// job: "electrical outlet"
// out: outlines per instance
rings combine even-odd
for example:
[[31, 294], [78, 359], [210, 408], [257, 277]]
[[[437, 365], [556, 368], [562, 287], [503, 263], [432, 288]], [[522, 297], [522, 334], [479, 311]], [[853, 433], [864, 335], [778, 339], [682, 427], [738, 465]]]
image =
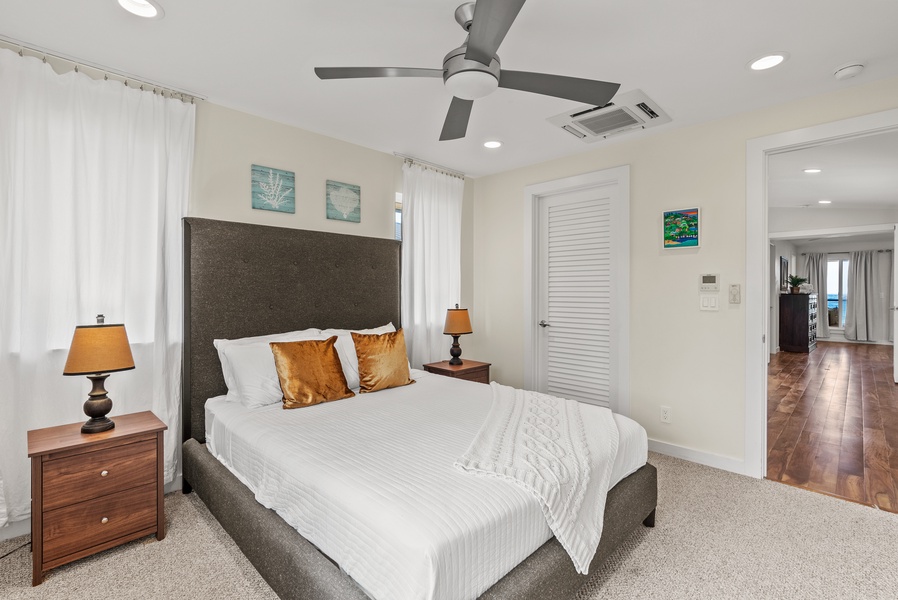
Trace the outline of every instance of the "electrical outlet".
[[667, 423], [671, 423], [671, 408], [668, 406], [661, 406], [661, 422]]

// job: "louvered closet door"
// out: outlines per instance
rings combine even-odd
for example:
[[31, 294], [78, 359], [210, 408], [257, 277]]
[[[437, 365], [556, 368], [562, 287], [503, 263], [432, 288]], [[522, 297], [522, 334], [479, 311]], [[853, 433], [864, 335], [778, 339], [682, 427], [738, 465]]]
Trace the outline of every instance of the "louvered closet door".
[[583, 191], [570, 192], [541, 199], [539, 256], [540, 266], [540, 316], [538, 381], [540, 390], [552, 395], [611, 407], [613, 360], [611, 351], [613, 334], [612, 293], [613, 276], [612, 243], [612, 200], [604, 194], [601, 187]]

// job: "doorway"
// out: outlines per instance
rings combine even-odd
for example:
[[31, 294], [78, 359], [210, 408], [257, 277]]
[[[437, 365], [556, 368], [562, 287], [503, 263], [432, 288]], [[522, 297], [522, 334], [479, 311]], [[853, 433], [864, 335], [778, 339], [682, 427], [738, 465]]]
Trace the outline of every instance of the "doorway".
[[747, 143], [746, 160], [747, 190], [746, 219], [746, 312], [745, 349], [746, 362], [745, 419], [745, 459], [743, 470], [745, 474], [760, 478], [766, 476], [767, 450], [767, 363], [769, 352], [768, 326], [770, 294], [767, 169], [768, 158], [773, 154], [805, 147], [812, 147], [840, 140], [898, 130], [898, 109], [751, 140]]

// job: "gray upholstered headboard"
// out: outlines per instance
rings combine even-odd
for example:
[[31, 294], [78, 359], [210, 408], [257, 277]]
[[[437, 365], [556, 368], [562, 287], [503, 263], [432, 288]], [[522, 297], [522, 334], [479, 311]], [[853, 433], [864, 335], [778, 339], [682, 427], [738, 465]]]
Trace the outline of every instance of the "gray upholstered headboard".
[[184, 340], [182, 382], [184, 437], [204, 441], [204, 404], [207, 399], [227, 392], [213, 340], [219, 338], [230, 339], [310, 328], [370, 328], [391, 322], [400, 327], [400, 242], [393, 240], [194, 218], [184, 218]]

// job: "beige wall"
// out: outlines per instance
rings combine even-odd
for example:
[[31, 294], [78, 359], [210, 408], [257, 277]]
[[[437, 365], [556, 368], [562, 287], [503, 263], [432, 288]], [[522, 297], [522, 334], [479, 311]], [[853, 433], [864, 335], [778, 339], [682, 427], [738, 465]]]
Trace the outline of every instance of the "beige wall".
[[[394, 205], [396, 192], [401, 191], [401, 159], [389, 154], [372, 150], [206, 102], [200, 102], [197, 107], [195, 156], [191, 198], [188, 212], [191, 216], [375, 237], [390, 238], [394, 237]], [[296, 174], [296, 214], [251, 209], [250, 171], [252, 163], [292, 171]], [[325, 186], [328, 179], [361, 186], [361, 223], [352, 223], [327, 219], [325, 215]]]
[[[626, 164], [631, 165], [631, 416], [644, 425], [652, 439], [740, 461], [744, 452], [745, 305], [726, 305], [726, 289], [731, 283], [745, 285], [746, 140], [758, 137], [898, 107], [898, 79], [891, 79], [705, 124], [660, 133], [637, 141], [621, 141], [582, 154], [474, 180], [472, 234], [472, 270], [474, 334], [465, 338], [465, 356], [494, 363], [493, 378], [512, 385], [523, 384], [523, 192], [527, 185]], [[702, 248], [693, 250], [663, 251], [658, 240], [662, 210], [693, 206], [702, 207]], [[707, 272], [720, 274], [722, 307], [718, 313], [698, 311], [698, 276]], [[659, 423], [660, 405], [672, 406], [672, 424]]]

